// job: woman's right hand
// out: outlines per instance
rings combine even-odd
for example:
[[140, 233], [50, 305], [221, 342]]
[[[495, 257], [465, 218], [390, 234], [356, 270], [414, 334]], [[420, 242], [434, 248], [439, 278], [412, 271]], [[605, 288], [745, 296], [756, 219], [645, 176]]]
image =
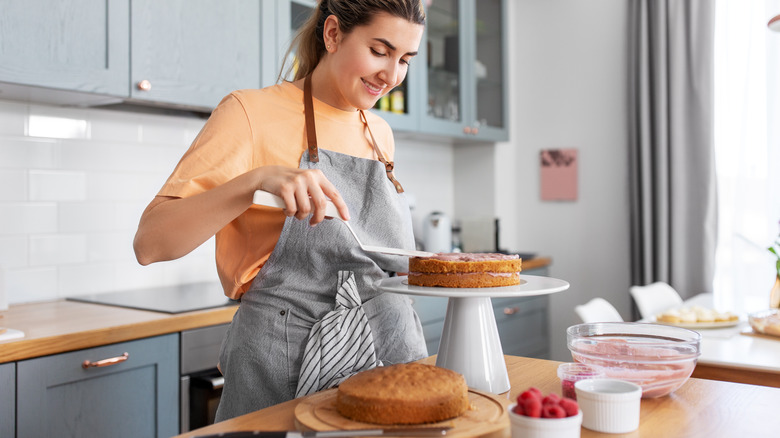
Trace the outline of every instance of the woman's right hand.
[[292, 216], [302, 220], [311, 214], [310, 225], [314, 226], [324, 220], [327, 201], [330, 200], [335, 206], [344, 220], [349, 220], [349, 211], [339, 192], [319, 169], [303, 169], [280, 166], [266, 166], [255, 170], [259, 173], [259, 189], [272, 193], [281, 197], [286, 205], [285, 212], [287, 216]]
[[142, 214], [134, 241], [134, 248], [137, 260], [143, 265], [155, 262], [180, 258], [195, 249], [252, 206], [254, 191], [261, 189], [282, 197], [286, 205], [285, 211], [288, 216], [304, 219], [311, 213], [310, 225], [314, 226], [324, 220], [326, 201], [330, 198], [345, 221], [349, 219], [348, 209], [341, 195], [320, 170], [301, 169], [278, 166], [266, 166], [254, 169], [209, 190], [186, 198], [156, 196]]

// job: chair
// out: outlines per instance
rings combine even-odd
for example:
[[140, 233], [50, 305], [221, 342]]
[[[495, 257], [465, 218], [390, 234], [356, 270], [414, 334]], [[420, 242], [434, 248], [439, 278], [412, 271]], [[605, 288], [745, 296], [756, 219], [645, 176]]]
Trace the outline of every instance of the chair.
[[575, 311], [580, 318], [584, 323], [597, 322], [621, 322], [624, 320], [613, 305], [603, 298], [594, 298], [585, 304], [576, 306]]
[[657, 282], [644, 286], [631, 286], [630, 292], [639, 310], [642, 319], [646, 319], [670, 309], [681, 305], [683, 301], [677, 291], [668, 284], [663, 282]]

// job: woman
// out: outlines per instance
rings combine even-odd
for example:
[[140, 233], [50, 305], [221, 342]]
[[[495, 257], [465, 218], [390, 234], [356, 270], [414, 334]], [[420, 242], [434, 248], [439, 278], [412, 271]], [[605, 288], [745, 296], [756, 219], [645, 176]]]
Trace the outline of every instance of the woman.
[[[423, 34], [424, 13], [420, 0], [322, 0], [296, 39], [298, 64], [295, 80], [258, 90], [239, 90], [221, 101], [162, 189], [142, 214], [134, 246], [140, 264], [180, 258], [216, 234], [216, 263], [226, 296], [242, 300], [222, 348], [219, 365], [226, 379], [216, 419], [220, 421], [333, 386], [353, 373], [379, 365], [412, 361], [427, 355], [419, 321], [406, 297], [378, 292], [372, 285], [390, 273], [407, 269], [405, 258], [363, 253], [339, 220], [323, 221], [325, 201], [329, 198], [367, 244], [414, 249], [411, 222], [400, 184], [392, 176], [394, 144], [391, 129], [382, 119], [366, 110], [405, 78], [410, 61], [416, 54]], [[282, 196], [286, 206], [285, 211], [252, 205], [253, 192], [260, 189]]]

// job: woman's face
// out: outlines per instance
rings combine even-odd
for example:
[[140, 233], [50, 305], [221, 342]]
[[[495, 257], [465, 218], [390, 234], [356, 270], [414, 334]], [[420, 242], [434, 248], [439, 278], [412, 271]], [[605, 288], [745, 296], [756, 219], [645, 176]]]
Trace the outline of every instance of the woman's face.
[[[319, 90], [318, 97], [333, 106], [345, 110], [369, 109], [384, 95], [404, 80], [411, 61], [417, 53], [425, 26], [385, 13], [380, 13], [368, 24], [354, 28], [350, 34], [344, 34], [337, 30], [329, 33], [327, 22], [325, 29], [325, 43], [331, 45], [328, 55], [323, 60], [331, 87]], [[335, 21], [335, 17], [331, 16], [327, 19]]]

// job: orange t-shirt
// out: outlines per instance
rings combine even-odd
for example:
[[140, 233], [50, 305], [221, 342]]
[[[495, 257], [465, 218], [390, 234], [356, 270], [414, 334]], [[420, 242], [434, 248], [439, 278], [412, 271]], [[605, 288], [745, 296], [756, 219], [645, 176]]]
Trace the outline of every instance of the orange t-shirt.
[[[280, 165], [298, 168], [302, 154], [307, 148], [304, 118], [303, 91], [289, 81], [258, 90], [238, 90], [225, 97], [214, 110], [203, 128], [159, 192], [158, 196], [188, 197], [211, 189], [255, 168], [267, 165]], [[285, 217], [281, 210], [265, 207], [253, 206], [216, 233], [216, 259], [217, 269], [225, 294], [232, 299], [238, 298], [246, 291], [275, 246], [281, 233]], [[358, 111], [343, 111], [315, 99], [313, 103], [318, 144], [320, 148], [368, 159], [377, 159]], [[376, 114], [365, 111], [369, 126], [383, 154], [388, 160], [392, 160], [395, 146], [390, 126]]]

